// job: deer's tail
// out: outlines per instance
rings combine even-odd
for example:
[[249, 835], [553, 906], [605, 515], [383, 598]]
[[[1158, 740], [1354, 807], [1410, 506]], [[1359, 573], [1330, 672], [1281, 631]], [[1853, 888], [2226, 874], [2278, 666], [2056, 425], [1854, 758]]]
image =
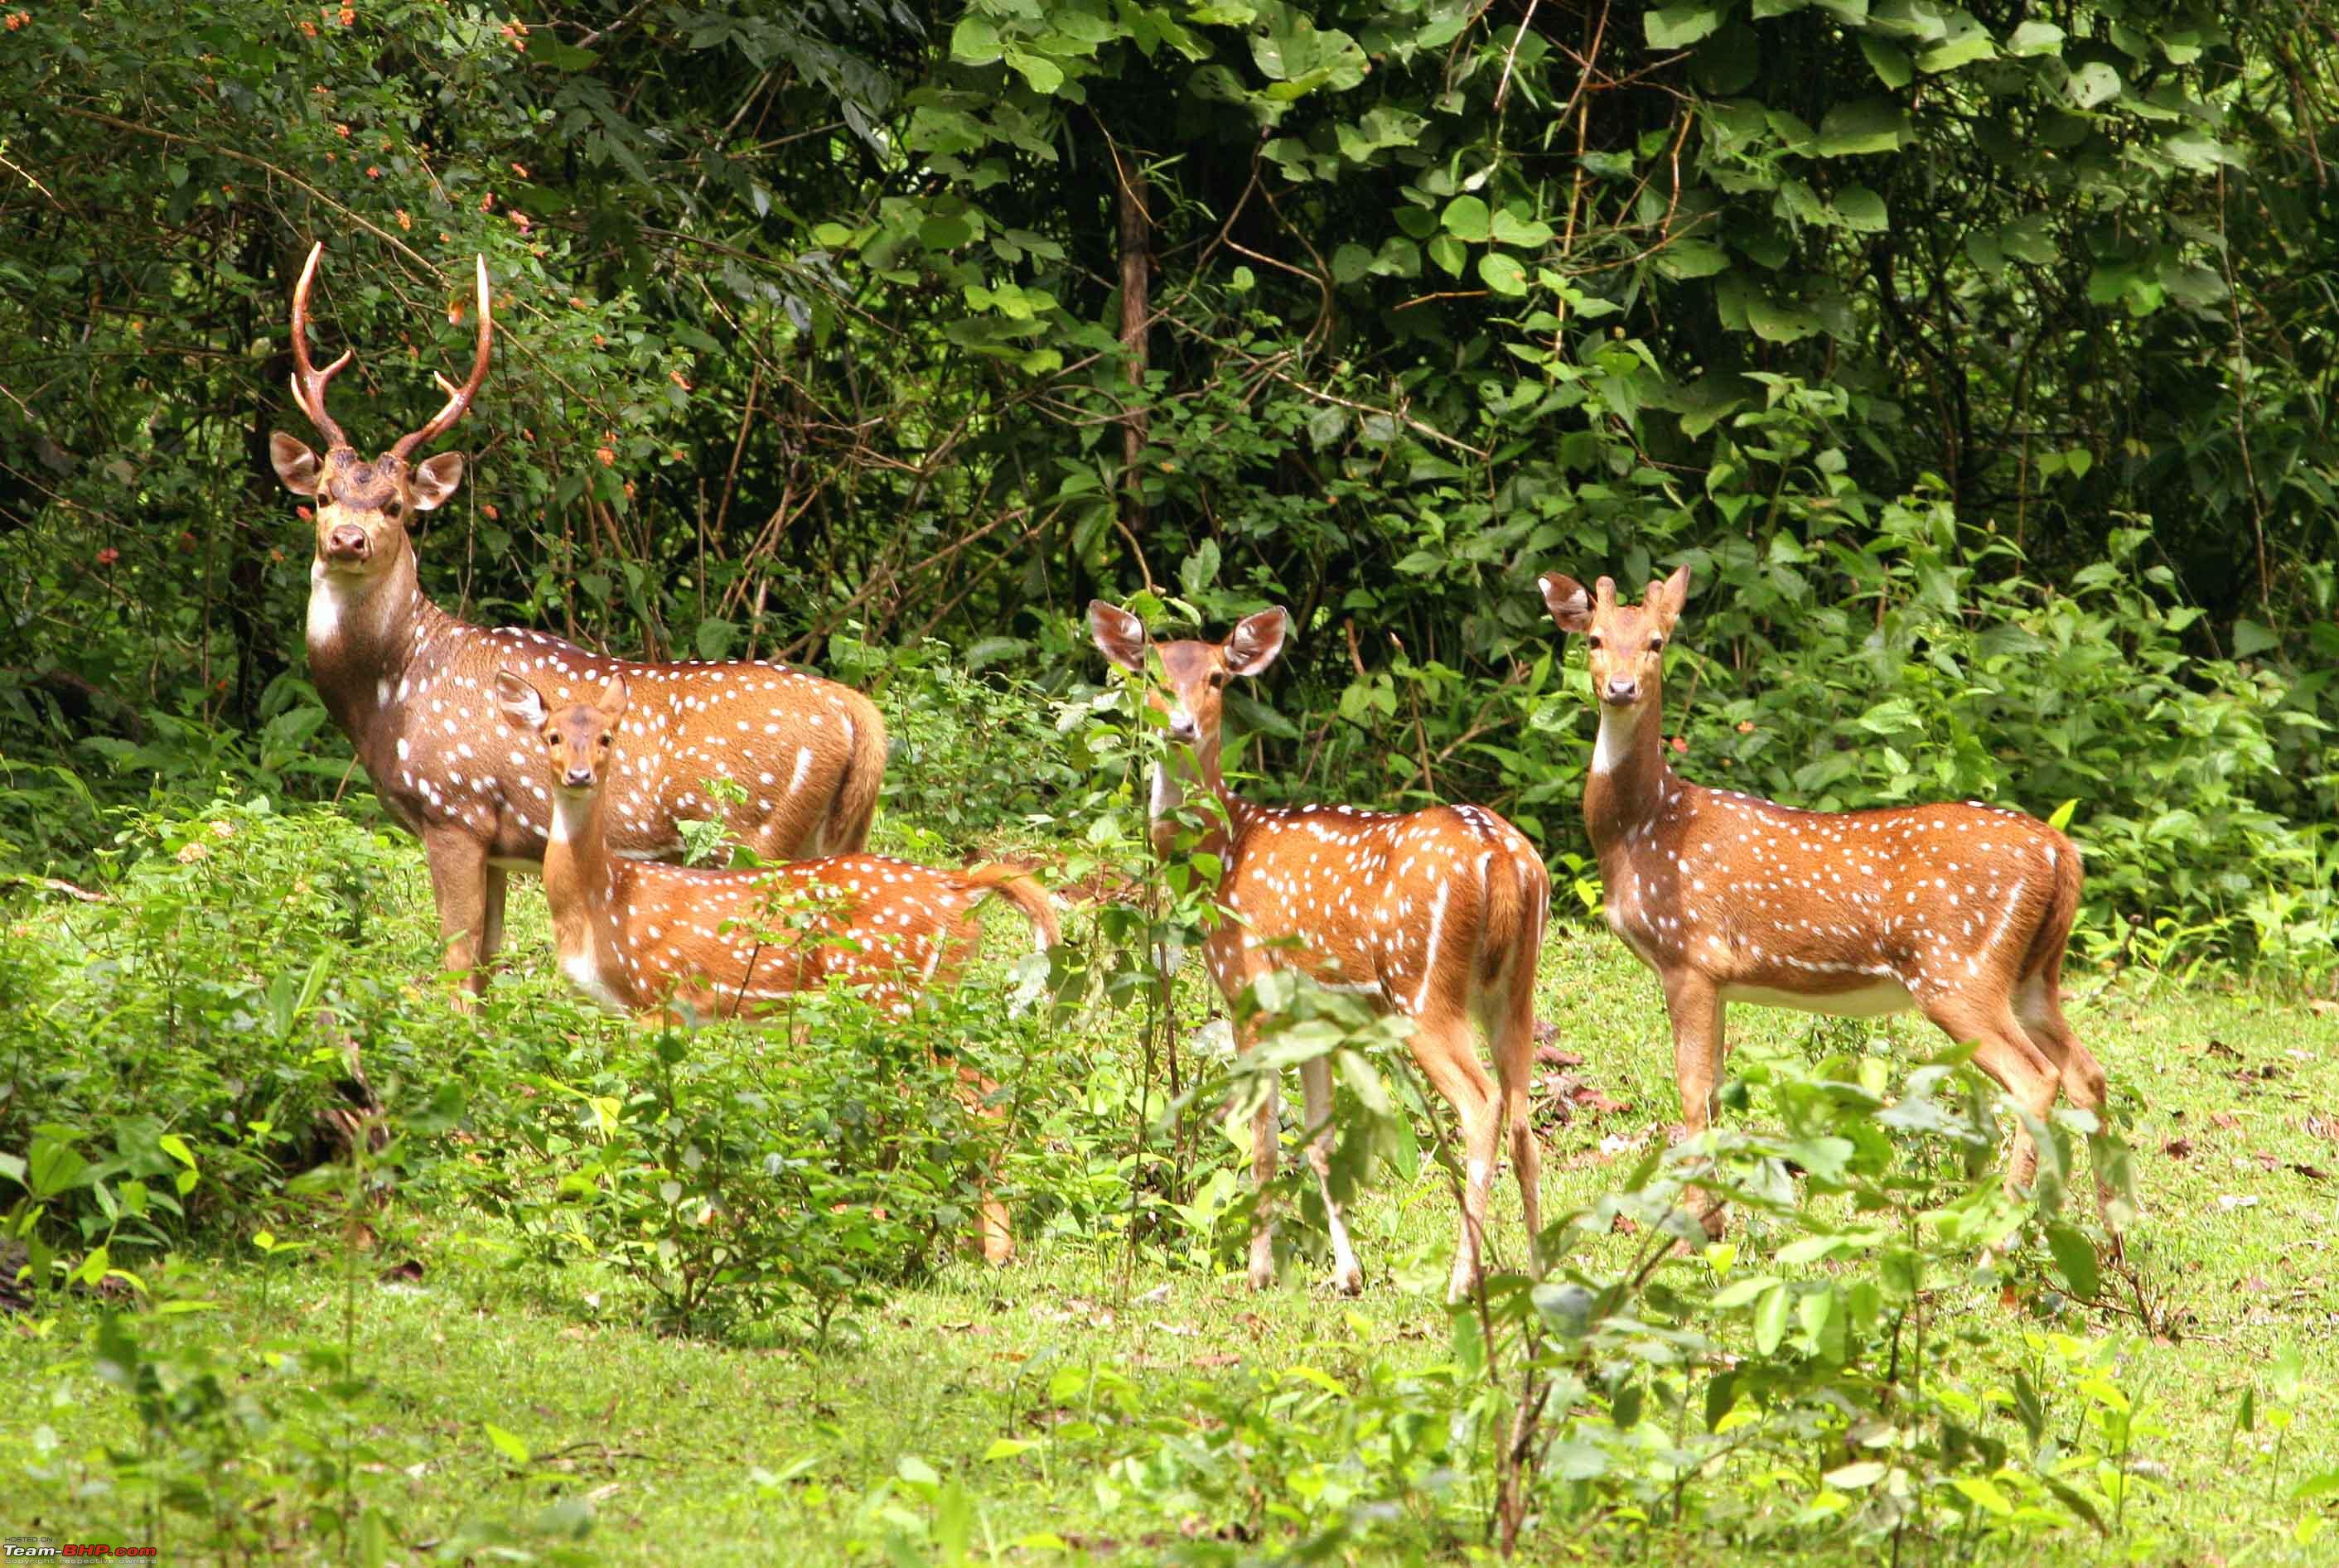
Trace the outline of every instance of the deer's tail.
[[1061, 942], [1061, 930], [1052, 897], [1034, 876], [1021, 867], [1000, 863], [985, 863], [969, 867], [961, 874], [964, 883], [978, 898], [995, 895], [1013, 905], [1031, 925], [1036, 945], [1041, 952]]
[[820, 834], [821, 853], [831, 854], [858, 853], [864, 848], [881, 791], [888, 753], [887, 728], [876, 705], [860, 693], [851, 693], [846, 704], [852, 729], [851, 748]]

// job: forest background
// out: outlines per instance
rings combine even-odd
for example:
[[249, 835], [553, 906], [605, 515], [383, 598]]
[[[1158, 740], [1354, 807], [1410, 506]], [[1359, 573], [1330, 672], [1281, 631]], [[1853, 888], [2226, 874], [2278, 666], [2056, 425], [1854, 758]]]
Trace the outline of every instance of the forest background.
[[[482, 5], [425, 0], [304, 6], [97, 1], [6, 10], [0, 73], [0, 842], [25, 870], [70, 873], [104, 837], [103, 806], [241, 771], [281, 794], [331, 795], [349, 774], [299, 656], [311, 533], [263, 460], [271, 428], [311, 435], [286, 405], [287, 299], [302, 256], [323, 240], [319, 351], [359, 350], [335, 407], [363, 445], [382, 447], [436, 407], [430, 373], [468, 362], [470, 256], [486, 255], [500, 330], [489, 386], [458, 433], [470, 481], [418, 535], [426, 586], [452, 609], [657, 657], [785, 654], [873, 687], [938, 663], [1059, 693], [1100, 676], [1074, 621], [1088, 597], [1155, 593], [1158, 623], [1288, 603], [1300, 631], [1279, 672], [1239, 704], [1265, 794], [1483, 800], [1515, 815], [1590, 896], [1575, 803], [1591, 734], [1532, 584], [1545, 568], [1638, 582], [1686, 559], [1697, 584], [1666, 715], [1691, 774], [1822, 806], [1979, 794], [2068, 821], [2091, 858], [2084, 944], [2095, 956], [2216, 957], [2310, 978], [2329, 973], [2339, 924], [2334, 593], [2334, 269], [2339, 219], [2325, 152], [2339, 33], [2313, 5], [1952, 5], [1910, 0], [1673, 4], [1057, 0]], [[1045, 807], [1072, 774], [1040, 754], [966, 812], [969, 831]]]

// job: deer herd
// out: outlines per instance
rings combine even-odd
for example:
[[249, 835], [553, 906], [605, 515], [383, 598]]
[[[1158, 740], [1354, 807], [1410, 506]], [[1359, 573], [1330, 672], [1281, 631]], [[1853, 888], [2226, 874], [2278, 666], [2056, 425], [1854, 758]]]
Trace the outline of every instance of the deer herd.
[[[448, 968], [468, 1006], [501, 944], [509, 872], [541, 874], [562, 974], [603, 1007], [642, 1019], [778, 1021], [789, 998], [840, 981], [893, 1014], [956, 978], [980, 938], [972, 910], [995, 896], [1027, 920], [1043, 949], [1060, 936], [1053, 902], [1033, 876], [1006, 864], [941, 870], [864, 851], [888, 752], [884, 722], [867, 696], [775, 662], [645, 662], [613, 658], [528, 629], [476, 627], [440, 609], [421, 590], [409, 526], [459, 487], [461, 455], [416, 456], [459, 420], [487, 379], [493, 330], [489, 275], [479, 262], [474, 367], [429, 421], [367, 460], [327, 412], [327, 387], [352, 354], [315, 369], [306, 334], [321, 245], [311, 251], [291, 298], [291, 396], [327, 450], [274, 433], [271, 461], [286, 488], [314, 502], [315, 548], [306, 639], [313, 683], [390, 814], [423, 844]], [[1612, 580], [1544, 576], [1538, 587], [1557, 629], [1583, 636], [1599, 726], [1583, 803], [1612, 930], [1658, 977], [1670, 1022], [1683, 1124], [1693, 1139], [1713, 1117], [1730, 1001], [1854, 1016], [1920, 1010], [2003, 1088], [2020, 1112], [2008, 1183], [2026, 1188], [2036, 1169], [2030, 1133], [2060, 1097], [2096, 1111], [2106, 1075], [2061, 1014], [2059, 971], [2082, 888], [2079, 853], [2059, 831], [2021, 813], [1979, 804], [1814, 812], [1683, 781], [1668, 766], [1661, 715], [1663, 661], [1689, 596], [1686, 565], [1627, 606]], [[1228, 1006], [1273, 970], [1290, 969], [1409, 1024], [1412, 1058], [1459, 1122], [1465, 1189], [1449, 1294], [1458, 1299], [1483, 1273], [1488, 1192], [1507, 1142], [1535, 1263], [1541, 1155], [1526, 1102], [1550, 882], [1540, 851], [1508, 821], [1474, 804], [1389, 814], [1342, 804], [1268, 807], [1234, 794], [1220, 768], [1226, 689], [1273, 665], [1294, 627], [1281, 607], [1249, 616], [1222, 641], [1154, 642], [1137, 615], [1098, 599], [1088, 626], [1105, 660], [1137, 678], [1170, 743], [1151, 783], [1152, 841], [1158, 856], [1209, 856], [1219, 868], [1204, 962]], [[1364, 1276], [1327, 1178], [1331, 1068], [1321, 1057], [1302, 1066], [1305, 1148], [1325, 1191], [1336, 1290], [1357, 1293]], [[754, 867], [717, 870], [681, 865], [684, 822], [712, 818], [755, 853]], [[1264, 1185], [1279, 1163], [1280, 1112], [1270, 1090], [1251, 1117], [1253, 1176]], [[985, 1194], [980, 1242], [994, 1261], [1012, 1251], [1006, 1212]], [[1271, 1229], [1263, 1209], [1250, 1243], [1250, 1285], [1275, 1279]], [[1690, 1189], [1706, 1232], [1722, 1234], [1722, 1205]], [[971, 1101], [995, 1087], [961, 1070]], [[1181, 809], [1199, 790], [1201, 831]]]

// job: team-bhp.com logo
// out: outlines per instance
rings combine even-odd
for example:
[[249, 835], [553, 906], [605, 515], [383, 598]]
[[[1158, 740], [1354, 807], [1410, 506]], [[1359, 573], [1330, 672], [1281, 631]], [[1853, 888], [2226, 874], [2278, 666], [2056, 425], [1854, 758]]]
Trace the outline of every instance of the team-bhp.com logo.
[[98, 1543], [61, 1543], [53, 1537], [29, 1535], [6, 1538], [0, 1542], [0, 1560], [83, 1558], [150, 1558], [157, 1555], [157, 1548], [151, 1546], [119, 1546]]

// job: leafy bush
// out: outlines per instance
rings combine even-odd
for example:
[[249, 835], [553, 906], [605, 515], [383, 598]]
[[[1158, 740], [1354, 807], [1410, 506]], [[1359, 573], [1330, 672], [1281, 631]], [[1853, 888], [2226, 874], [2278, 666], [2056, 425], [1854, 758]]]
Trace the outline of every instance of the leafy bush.
[[123, 1251], [158, 1248], [222, 1226], [242, 1227], [277, 1198], [285, 1176], [327, 1158], [346, 1132], [327, 1113], [364, 1110], [373, 1090], [396, 1100], [412, 1084], [428, 1085], [456, 1022], [440, 996], [418, 994], [412, 977], [429, 969], [426, 952], [381, 947], [393, 902], [419, 891], [389, 875], [410, 863], [384, 835], [328, 813], [279, 815], [265, 798], [221, 798], [202, 810], [133, 814], [104, 854], [94, 902], [15, 905], [1, 981], [16, 1004], [14, 1026], [0, 1036], [0, 1169], [25, 1189], [15, 1220], [37, 1246], [40, 1235]]

